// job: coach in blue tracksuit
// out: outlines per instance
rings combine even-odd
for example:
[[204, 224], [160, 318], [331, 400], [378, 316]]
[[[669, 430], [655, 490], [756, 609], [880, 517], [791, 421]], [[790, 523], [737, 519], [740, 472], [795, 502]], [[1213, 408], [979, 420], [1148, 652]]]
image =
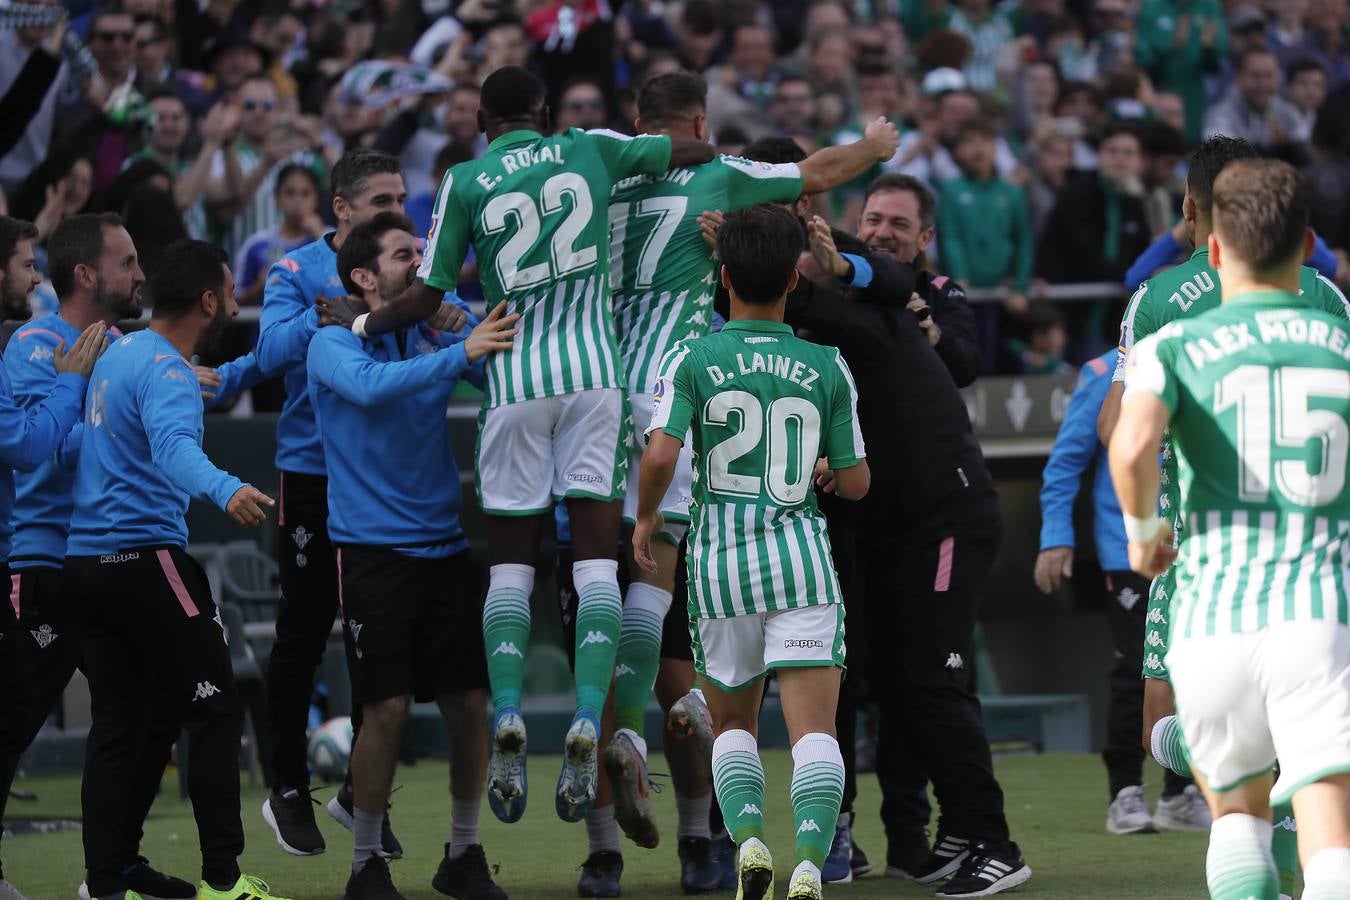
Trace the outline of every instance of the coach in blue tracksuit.
[[[493, 884], [476, 830], [486, 768], [486, 661], [480, 624], [482, 611], [479, 581], [460, 523], [460, 480], [450, 445], [444, 413], [459, 377], [483, 387], [485, 353], [510, 348], [515, 316], [503, 320], [498, 310], [464, 338], [434, 330], [426, 324], [364, 340], [343, 328], [325, 328], [312, 339], [307, 358], [308, 388], [327, 464], [328, 534], [336, 546], [341, 613], [348, 637], [348, 660], [355, 695], [362, 698], [364, 719], [352, 751], [354, 858], [347, 900], [389, 896], [389, 872], [381, 856], [381, 824], [396, 766], [399, 741], [411, 699], [438, 702], [451, 734], [452, 782], [452, 836], [434, 883], [443, 893], [487, 899], [506, 896]], [[422, 258], [409, 219], [387, 212], [351, 230], [338, 253], [338, 270], [346, 290], [376, 310], [412, 282]]]
[[[181, 728], [190, 734], [188, 788], [199, 835], [202, 863], [198, 898], [270, 897], [262, 883], [241, 873], [237, 862], [245, 841], [239, 808], [239, 720], [229, 650], [205, 573], [187, 552], [186, 515], [190, 497], [215, 504], [241, 525], [260, 525], [273, 500], [213, 465], [201, 449], [203, 404], [197, 376], [187, 357], [212, 345], [237, 309], [224, 251], [203, 242], [182, 240], [168, 246], [148, 287], [154, 307], [149, 327], [115, 341], [90, 376], [62, 584], [83, 627], [83, 667], [90, 684], [92, 717], [83, 782], [83, 835], [88, 892], [95, 897], [120, 896], [129, 889], [128, 873], [136, 869], [136, 847], [156, 784], [133, 777], [149, 760], [162, 770]], [[180, 881], [157, 875], [170, 883], [171, 894], [147, 884], [136, 892], [178, 898]]]
[[[1042, 515], [1040, 550], [1035, 567], [1035, 582], [1042, 591], [1050, 594], [1072, 575], [1075, 538], [1072, 512], [1082, 476], [1095, 461], [1093, 486], [1093, 528], [1099, 564], [1105, 575], [1108, 614], [1116, 660], [1110, 678], [1107, 737], [1102, 756], [1107, 768], [1111, 800], [1106, 829], [1117, 834], [1156, 830], [1142, 795], [1143, 748], [1139, 739], [1143, 709], [1143, 684], [1140, 676], [1149, 580], [1130, 571], [1121, 512], [1106, 463], [1106, 448], [1100, 443], [1096, 428], [1098, 414], [1111, 385], [1117, 352], [1114, 348], [1084, 365], [1044, 471], [1040, 499]], [[1164, 796], [1178, 795], [1191, 781], [1168, 771], [1165, 775]]]

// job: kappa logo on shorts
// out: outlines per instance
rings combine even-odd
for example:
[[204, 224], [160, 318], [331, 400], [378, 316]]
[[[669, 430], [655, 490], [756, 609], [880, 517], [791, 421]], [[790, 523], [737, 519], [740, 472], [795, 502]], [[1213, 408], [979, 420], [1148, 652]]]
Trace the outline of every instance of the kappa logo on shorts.
[[948, 669], [959, 670], [964, 668], [964, 661], [960, 653], [950, 652], [944, 665]]
[[40, 648], [45, 650], [49, 645], [57, 639], [59, 635], [54, 632], [49, 624], [41, 624], [38, 629], [30, 632], [30, 633]]
[[823, 649], [825, 643], [821, 640], [815, 639], [786, 639], [784, 642], [784, 649]]
[[579, 646], [584, 647], [591, 644], [608, 643], [612, 644], [613, 642], [611, 638], [602, 632], [598, 631], [588, 631], [585, 637]]
[[99, 558], [100, 564], [118, 564], [129, 561], [132, 561], [140, 558], [139, 552], [131, 552], [129, 553], [105, 555]]
[[356, 620], [348, 619], [348, 628], [351, 634], [355, 651], [355, 655], [359, 659], [363, 658], [363, 651], [359, 645], [360, 634], [364, 626]]
[[523, 654], [513, 642], [503, 641], [490, 655], [495, 656], [501, 654], [517, 656], [523, 659]]
[[1160, 657], [1155, 653], [1149, 653], [1144, 664], [1147, 669], [1151, 671], [1160, 671], [1163, 667]]
[[815, 832], [819, 833], [822, 829], [817, 824], [814, 819], [807, 819], [802, 822], [797, 831], [799, 835], [805, 832]]
[[762, 816], [762, 811], [756, 804], [750, 803], [746, 803], [738, 815], [741, 816], [749, 815]]
[[591, 473], [568, 473], [566, 479], [570, 482], [576, 483], [599, 484], [603, 481], [602, 476]]
[[211, 697], [222, 692], [219, 688], [208, 681], [197, 682], [193, 699], [193, 702]]

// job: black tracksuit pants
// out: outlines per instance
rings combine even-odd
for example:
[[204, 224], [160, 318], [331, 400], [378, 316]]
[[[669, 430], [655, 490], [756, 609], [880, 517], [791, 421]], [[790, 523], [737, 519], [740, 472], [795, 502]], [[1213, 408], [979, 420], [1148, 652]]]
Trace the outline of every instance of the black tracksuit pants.
[[[1128, 570], [1105, 573], [1105, 599], [1114, 652], [1114, 664], [1110, 674], [1107, 714], [1107, 731], [1102, 757], [1108, 771], [1109, 792], [1112, 800], [1122, 788], [1141, 784], [1145, 754], [1141, 741], [1144, 699], [1144, 682], [1141, 676], [1147, 602], [1150, 580]], [[1181, 792], [1192, 781], [1165, 770], [1163, 796], [1172, 796]]]
[[1002, 528], [996, 519], [979, 529], [935, 534], [929, 542], [913, 545], [860, 547], [859, 556], [866, 581], [869, 688], [881, 711], [876, 771], [883, 791], [882, 817], [890, 843], [907, 842], [927, 823], [927, 801], [923, 794], [924, 777], [931, 781], [940, 810], [938, 829], [949, 835], [1000, 844], [1009, 838], [1001, 790], [993, 774], [991, 755], [973, 679], [973, 636], [979, 587], [997, 555]]
[[[339, 609], [339, 580], [335, 550], [328, 536], [327, 478], [282, 471], [279, 504], [277, 549], [281, 594], [276, 623], [276, 638], [266, 672], [268, 732], [272, 756], [270, 769], [273, 789], [301, 788], [308, 785], [307, 724], [316, 671], [322, 660]], [[353, 695], [351, 716], [354, 730], [360, 730], [361, 700]]]
[[45, 566], [8, 571], [3, 583], [9, 600], [6, 604], [7, 621], [14, 633], [0, 640], [0, 652], [9, 657], [3, 688], [0, 692], [0, 817], [4, 812], [8, 795], [21, 758], [65, 689], [82, 658], [82, 645], [78, 618], [64, 594], [61, 568]]
[[172, 747], [182, 730], [188, 731], [188, 789], [199, 834], [203, 880], [213, 884], [233, 884], [239, 876], [237, 860], [244, 848], [239, 781], [240, 712], [224, 630], [203, 569], [190, 555], [177, 547], [135, 548], [102, 557], [67, 557], [64, 572], [65, 589], [81, 618], [84, 636], [84, 670], [89, 680], [92, 716], [82, 788], [83, 836], [89, 891], [98, 897], [121, 889], [120, 873], [135, 862], [140, 829], [149, 810]]

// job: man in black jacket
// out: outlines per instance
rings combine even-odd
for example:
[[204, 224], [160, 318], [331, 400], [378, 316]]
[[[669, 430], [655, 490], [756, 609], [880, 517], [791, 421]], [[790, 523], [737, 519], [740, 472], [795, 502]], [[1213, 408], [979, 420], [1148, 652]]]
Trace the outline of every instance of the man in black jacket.
[[[813, 253], [804, 254], [798, 268], [806, 275], [788, 298], [786, 321], [819, 342], [839, 346], [857, 383], [859, 416], [873, 471], [873, 490], [847, 514], [827, 512], [837, 568], [843, 578], [851, 562], [841, 558], [850, 517], [859, 568], [866, 581], [864, 605], [844, 586], [852, 630], [857, 634], [857, 612], [865, 617], [869, 684], [882, 709], [877, 773], [886, 795], [883, 817], [888, 833], [888, 873], [931, 883], [950, 878], [938, 896], [985, 896], [1020, 884], [1031, 875], [1016, 844], [1010, 839], [970, 670], [977, 587], [992, 563], [1002, 531], [998, 499], [954, 379], [937, 348], [945, 342], [941, 330], [934, 340], [909, 305], [916, 288], [915, 269], [817, 221], [809, 229]], [[911, 800], [887, 789], [894, 770], [921, 771], [931, 778], [941, 809], [936, 847], [929, 848], [920, 829], [921, 855], [903, 809]], [[764, 139], [746, 148], [745, 156], [765, 162], [790, 162], [799, 151], [791, 141]], [[945, 301], [951, 293], [929, 276], [926, 296]], [[957, 351], [950, 358], [971, 363], [971, 378], [978, 364]]]

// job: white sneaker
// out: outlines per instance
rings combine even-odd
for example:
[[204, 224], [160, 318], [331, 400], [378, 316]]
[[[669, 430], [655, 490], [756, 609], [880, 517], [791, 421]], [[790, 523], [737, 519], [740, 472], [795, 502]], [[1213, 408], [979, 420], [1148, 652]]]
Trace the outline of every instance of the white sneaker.
[[1111, 834], [1155, 833], [1158, 829], [1150, 816], [1143, 793], [1142, 786], [1132, 785], [1121, 789], [1109, 806], [1105, 829]]
[[1158, 829], [1166, 831], [1184, 831], [1209, 832], [1212, 822], [1211, 814], [1200, 790], [1195, 785], [1188, 785], [1181, 793], [1169, 798], [1160, 798], [1154, 812], [1153, 821]]
[[23, 894], [11, 883], [8, 880], [0, 879], [0, 900], [26, 900]]

